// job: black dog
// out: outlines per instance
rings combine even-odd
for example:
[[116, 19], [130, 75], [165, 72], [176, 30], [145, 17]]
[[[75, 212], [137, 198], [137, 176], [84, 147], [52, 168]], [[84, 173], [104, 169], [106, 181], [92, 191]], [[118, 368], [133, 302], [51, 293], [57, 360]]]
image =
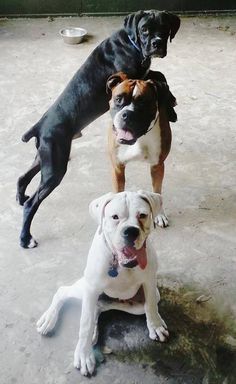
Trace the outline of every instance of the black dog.
[[[106, 92], [106, 84], [108, 77], [117, 72], [124, 71], [131, 78], [150, 78], [154, 76], [156, 80], [166, 81], [164, 76], [158, 72], [148, 71], [151, 63], [151, 57], [164, 57], [167, 53], [167, 44], [168, 38], [173, 39], [180, 26], [180, 19], [171, 13], [154, 11], [140, 11], [126, 17], [124, 21], [124, 28], [115, 33], [109, 38], [105, 40], [94, 50], [80, 69], [76, 73], [63, 92], [55, 102], [37, 123], [23, 135], [22, 139], [25, 143], [32, 138], [36, 138], [37, 155], [30, 169], [19, 178], [17, 186], [17, 199], [20, 205], [24, 205], [23, 227], [20, 237], [21, 247], [28, 248], [36, 247], [37, 243], [30, 234], [30, 228], [32, 220], [40, 204], [60, 183], [66, 172], [70, 151], [72, 139], [79, 137], [82, 129], [109, 109], [109, 96]], [[25, 195], [26, 188], [32, 179], [41, 169], [41, 179], [38, 189], [30, 198]], [[169, 119], [176, 118], [169, 107], [170, 114]]]

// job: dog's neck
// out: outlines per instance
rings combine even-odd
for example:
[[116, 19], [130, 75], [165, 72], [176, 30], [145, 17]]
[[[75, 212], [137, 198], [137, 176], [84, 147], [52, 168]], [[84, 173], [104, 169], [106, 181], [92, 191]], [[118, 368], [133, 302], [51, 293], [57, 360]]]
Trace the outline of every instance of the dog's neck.
[[131, 37], [127, 34], [129, 40], [132, 45], [140, 54], [142, 58], [141, 65], [146, 68], [147, 68], [147, 70], [144, 76], [143, 77], [144, 79], [149, 70], [151, 64], [151, 60], [150, 57], [148, 57], [144, 56], [141, 48], [133, 41]]
[[112, 260], [114, 256], [117, 257], [117, 253], [110, 240], [105, 234], [103, 231], [102, 235], [104, 240], [104, 244], [105, 244], [108, 251], [109, 251], [109, 255]]

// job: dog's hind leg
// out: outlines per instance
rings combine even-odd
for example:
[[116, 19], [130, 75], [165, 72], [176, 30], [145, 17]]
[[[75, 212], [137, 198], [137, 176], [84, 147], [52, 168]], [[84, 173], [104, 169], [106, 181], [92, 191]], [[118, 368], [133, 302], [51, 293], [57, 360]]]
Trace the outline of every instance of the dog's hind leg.
[[71, 144], [71, 140], [64, 138], [60, 140], [53, 141], [49, 139], [45, 142], [40, 143], [38, 150], [41, 162], [41, 181], [39, 186], [35, 193], [24, 203], [23, 224], [20, 239], [20, 245], [24, 248], [32, 248], [37, 246], [37, 242], [32, 238], [30, 231], [30, 227], [34, 216], [43, 200], [59, 185], [65, 174], [67, 169], [67, 165], [69, 157]]
[[17, 202], [21, 205], [24, 205], [25, 201], [30, 197], [25, 195], [25, 192], [28, 185], [33, 178], [40, 170], [40, 162], [39, 155], [37, 154], [34, 161], [29, 169], [26, 173], [19, 177], [17, 184], [17, 191], [16, 198]]
[[40, 318], [37, 323], [37, 330], [40, 334], [45, 335], [53, 330], [56, 324], [58, 317], [59, 313], [65, 302], [69, 299], [76, 298], [74, 299], [82, 300], [83, 296], [83, 277], [74, 284], [70, 286], [63, 286], [59, 288], [54, 296], [51, 304], [49, 307]]
[[[164, 163], [163, 163], [151, 166], [151, 176], [152, 180], [153, 192], [161, 194], [162, 188], [162, 184], [164, 176]], [[168, 219], [166, 215], [165, 214], [163, 207], [161, 207], [160, 211], [155, 219], [156, 224], [161, 227], [167, 227], [168, 225]]]

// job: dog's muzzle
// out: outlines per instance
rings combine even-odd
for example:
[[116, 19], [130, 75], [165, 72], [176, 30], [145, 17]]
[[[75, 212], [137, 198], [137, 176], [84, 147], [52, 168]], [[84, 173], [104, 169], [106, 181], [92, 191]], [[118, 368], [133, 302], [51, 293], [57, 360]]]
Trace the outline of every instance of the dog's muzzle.
[[117, 142], [120, 144], [133, 145], [137, 140], [137, 139], [134, 134], [132, 130], [125, 127], [121, 129], [116, 129], [113, 125], [113, 130], [115, 133]]
[[154, 57], [155, 56], [162, 58], [166, 56], [166, 51], [163, 46], [163, 42], [161, 38], [158, 37], [154, 39], [151, 44], [154, 53]]
[[146, 134], [148, 130], [148, 125], [144, 120], [143, 122], [143, 117], [141, 113], [138, 114], [133, 111], [128, 110], [124, 110], [119, 116], [119, 124], [116, 126], [113, 125], [113, 130], [115, 133], [117, 142], [121, 144], [132, 145], [136, 142], [138, 138]]
[[160, 37], [157, 37], [151, 40], [147, 49], [147, 56], [150, 57], [155, 57], [164, 58], [167, 54], [167, 50], [166, 45], [164, 39]]

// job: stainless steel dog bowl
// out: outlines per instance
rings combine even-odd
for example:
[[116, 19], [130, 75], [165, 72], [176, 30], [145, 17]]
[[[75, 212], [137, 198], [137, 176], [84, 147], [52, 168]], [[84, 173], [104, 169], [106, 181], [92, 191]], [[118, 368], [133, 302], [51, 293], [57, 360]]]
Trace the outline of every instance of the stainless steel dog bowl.
[[60, 30], [60, 34], [62, 37], [65, 43], [70, 44], [77, 44], [82, 42], [87, 33], [86, 29], [82, 28], [73, 27], [70, 27]]

